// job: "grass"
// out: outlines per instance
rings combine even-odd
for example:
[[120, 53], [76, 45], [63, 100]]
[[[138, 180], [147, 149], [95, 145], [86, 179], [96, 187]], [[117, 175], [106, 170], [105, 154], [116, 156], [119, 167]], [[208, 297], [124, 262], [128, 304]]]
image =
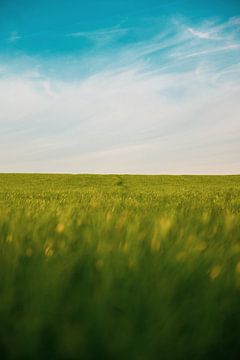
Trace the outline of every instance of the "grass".
[[139, 360], [172, 359], [240, 359], [240, 176], [142, 176], [46, 175], [0, 174], [0, 349], [1, 359], [127, 359]]

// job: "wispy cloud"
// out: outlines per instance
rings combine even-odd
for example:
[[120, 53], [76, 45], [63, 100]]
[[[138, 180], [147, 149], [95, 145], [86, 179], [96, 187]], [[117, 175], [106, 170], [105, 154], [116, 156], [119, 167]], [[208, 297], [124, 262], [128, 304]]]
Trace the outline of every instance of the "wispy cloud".
[[190, 28], [188, 28], [188, 30], [192, 35], [197, 37], [201, 39], [210, 39], [211, 37], [210, 33], [208, 32], [204, 32], [200, 31]]
[[[156, 34], [150, 39], [121, 47], [117, 50], [94, 54], [94, 58], [78, 56], [72, 63], [69, 59], [48, 60], [47, 66], [37, 63], [26, 66], [25, 70], [17, 71], [21, 66], [21, 59], [17, 59], [16, 65], [4, 63], [4, 72], [0, 80], [1, 106], [0, 121], [0, 171], [18, 171], [147, 173], [231, 173], [238, 172], [240, 167], [240, 128], [239, 117], [240, 79], [239, 34], [234, 30], [238, 23], [236, 19], [214, 25], [202, 24], [199, 31], [204, 34], [219, 33], [218, 41], [188, 32], [189, 26], [182, 24], [173, 31]], [[76, 76], [86, 61], [93, 64], [91, 73], [84, 77]], [[76, 78], [63, 79], [63, 74], [70, 66]], [[50, 76], [45, 69], [54, 67], [58, 75]], [[217, 51], [222, 56], [213, 56]], [[94, 64], [103, 64], [100, 68]]]
[[230, 51], [239, 50], [240, 48], [240, 43], [238, 44], [230, 44], [225, 46], [221, 46], [214, 48], [209, 48], [205, 50], [193, 52], [188, 53], [181, 56], [180, 54], [179, 60], [194, 57], [212, 54], [214, 53]]
[[17, 40], [21, 39], [21, 37], [18, 33], [18, 32], [15, 31], [11, 33], [8, 39], [8, 40], [10, 43], [14, 43], [18, 41]]
[[86, 32], [80, 31], [82, 32], [76, 32], [68, 34], [68, 36], [77, 37], [83, 37], [92, 38], [104, 36], [109, 35], [121, 35], [127, 32], [128, 30], [129, 29], [118, 28], [115, 28], [111, 29], [99, 30]]
[[101, 29], [93, 31], [85, 31], [75, 32], [67, 34], [67, 36], [75, 38], [83, 38], [88, 40], [96, 45], [104, 45], [108, 44], [108, 43], [118, 39], [125, 35], [128, 31], [128, 29], [126, 28], [112, 28], [110, 29]]

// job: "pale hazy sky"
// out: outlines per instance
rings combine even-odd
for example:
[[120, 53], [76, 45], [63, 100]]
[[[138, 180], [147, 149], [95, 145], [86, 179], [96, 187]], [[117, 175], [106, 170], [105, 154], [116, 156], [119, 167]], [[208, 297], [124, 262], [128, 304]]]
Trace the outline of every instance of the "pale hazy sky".
[[159, 1], [155, 0], [83, 1], [4, 1], [0, 1], [0, 172], [138, 173], [193, 173], [240, 173], [240, 6], [238, 1]]

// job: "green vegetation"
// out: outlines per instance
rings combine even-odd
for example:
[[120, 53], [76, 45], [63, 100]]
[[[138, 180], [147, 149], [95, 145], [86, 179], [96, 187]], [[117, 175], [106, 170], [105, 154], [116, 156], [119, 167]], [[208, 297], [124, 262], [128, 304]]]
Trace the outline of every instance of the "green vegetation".
[[117, 359], [121, 360], [240, 359], [240, 176], [137, 176], [49, 175], [0, 174], [0, 359]]

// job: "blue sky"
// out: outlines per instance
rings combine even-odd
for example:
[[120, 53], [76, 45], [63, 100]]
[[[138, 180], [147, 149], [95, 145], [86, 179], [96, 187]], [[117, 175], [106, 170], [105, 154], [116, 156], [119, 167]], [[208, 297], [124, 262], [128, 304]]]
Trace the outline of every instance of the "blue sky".
[[0, 129], [0, 171], [19, 172], [161, 173], [240, 173], [240, 122], [239, 118], [240, 78], [240, 1], [150, 0], [98, 0], [84, 1], [70, 0], [34, 1], [0, 0]]

